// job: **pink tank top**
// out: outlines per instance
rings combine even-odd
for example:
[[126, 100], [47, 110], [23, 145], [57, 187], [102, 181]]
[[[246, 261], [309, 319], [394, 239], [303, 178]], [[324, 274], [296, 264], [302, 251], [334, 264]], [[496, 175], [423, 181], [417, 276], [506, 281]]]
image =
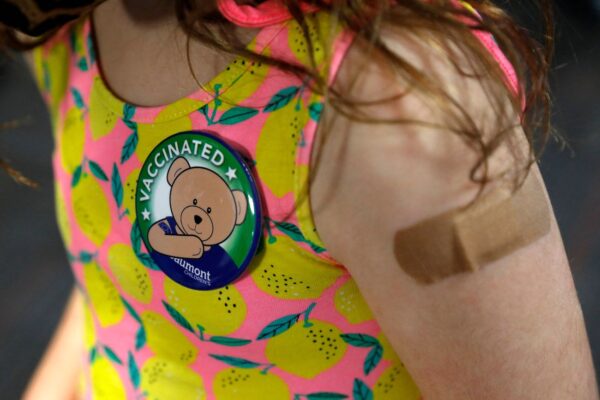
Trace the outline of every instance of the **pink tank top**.
[[[81, 398], [108, 399], [295, 399], [420, 399], [419, 391], [374, 318], [347, 269], [329, 256], [314, 227], [305, 185], [313, 142], [324, 99], [310, 90], [305, 80], [240, 56], [197, 92], [166, 106], [140, 107], [123, 102], [108, 89], [99, 71], [89, 17], [67, 27], [34, 53], [36, 76], [51, 113], [55, 138], [54, 167], [57, 217], [77, 286], [85, 298], [85, 353], [80, 388]], [[167, 277], [150, 256], [136, 221], [136, 189], [142, 166], [160, 143], [178, 133], [192, 130], [209, 130], [246, 153], [260, 191], [263, 219], [262, 244], [247, 271], [233, 282], [221, 288], [203, 291], [190, 289]], [[241, 26], [261, 28], [249, 48], [256, 52], [307, 65], [309, 61], [302, 31], [277, 1], [269, 0], [256, 7], [237, 5], [234, 0], [218, 0], [219, 9], [227, 19]], [[318, 67], [328, 81], [332, 82], [353, 36], [334, 26], [328, 13], [305, 9]], [[489, 38], [481, 38], [507, 69], [507, 63]], [[326, 41], [331, 28], [336, 32], [332, 42]]]

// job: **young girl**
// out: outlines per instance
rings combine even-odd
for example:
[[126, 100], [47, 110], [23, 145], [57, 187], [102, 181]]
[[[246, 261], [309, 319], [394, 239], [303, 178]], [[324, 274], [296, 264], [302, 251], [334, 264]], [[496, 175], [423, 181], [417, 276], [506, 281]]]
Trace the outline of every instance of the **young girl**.
[[[97, 398], [102, 399], [590, 399], [598, 397], [584, 324], [556, 222], [535, 161], [533, 133], [547, 111], [546, 54], [491, 1], [298, 1], [267, 0], [245, 4], [234, 1], [107, 0], [62, 2], [55, 5], [5, 2], [5, 23], [44, 40], [30, 55], [31, 66], [51, 113], [56, 145], [54, 160], [58, 222], [77, 283], [54, 338], [26, 392], [25, 399]], [[32, 47], [36, 41], [5, 29], [7, 44]]]

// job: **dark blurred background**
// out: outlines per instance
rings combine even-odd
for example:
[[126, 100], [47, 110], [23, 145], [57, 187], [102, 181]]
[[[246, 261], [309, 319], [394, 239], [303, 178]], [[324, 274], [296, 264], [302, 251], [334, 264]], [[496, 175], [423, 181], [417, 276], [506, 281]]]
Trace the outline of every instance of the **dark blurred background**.
[[[49, 122], [44, 106], [23, 62], [19, 58], [0, 59], [0, 124], [13, 120], [21, 120], [20, 127], [0, 130], [0, 154], [27, 175], [41, 183], [41, 189], [34, 190], [16, 184], [5, 173], [0, 174], [0, 399], [18, 399], [55, 329], [73, 282], [55, 221], [50, 158], [52, 143]], [[562, 150], [558, 144], [550, 142], [540, 165], [561, 231], [585, 317], [597, 373], [600, 369], [600, 24], [600, 0], [563, 0], [556, 4], [558, 21], [556, 54], [552, 76], [555, 104], [553, 122], [560, 132], [567, 138], [570, 148]], [[526, 25], [532, 22], [525, 9], [513, 10]]]

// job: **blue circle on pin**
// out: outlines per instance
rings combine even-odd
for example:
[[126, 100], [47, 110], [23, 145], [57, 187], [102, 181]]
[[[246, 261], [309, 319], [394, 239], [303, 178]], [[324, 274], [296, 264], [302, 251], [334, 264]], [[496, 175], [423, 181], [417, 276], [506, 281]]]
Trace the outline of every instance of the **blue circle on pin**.
[[248, 166], [240, 154], [224, 141], [210, 133], [202, 131], [187, 131], [170, 136], [155, 147], [145, 161], [139, 175], [136, 188], [136, 216], [140, 234], [152, 260], [165, 274], [178, 283], [191, 289], [208, 290], [219, 288], [231, 283], [243, 273], [256, 253], [262, 231], [262, 219], [260, 201], [256, 184]]

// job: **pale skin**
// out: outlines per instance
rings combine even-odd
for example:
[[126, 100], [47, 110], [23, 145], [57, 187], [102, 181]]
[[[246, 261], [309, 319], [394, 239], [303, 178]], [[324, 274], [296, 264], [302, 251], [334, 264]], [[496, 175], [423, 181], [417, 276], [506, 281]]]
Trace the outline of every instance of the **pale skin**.
[[[323, 156], [309, 189], [316, 226], [330, 254], [347, 267], [395, 349], [427, 400], [480, 399], [595, 399], [599, 397], [584, 322], [562, 240], [553, 214], [550, 234], [474, 273], [457, 275], [432, 285], [420, 285], [402, 270], [394, 257], [393, 238], [398, 230], [469, 202], [477, 187], [467, 177], [476, 155], [452, 133], [410, 125], [374, 125], [351, 121], [331, 110], [324, 115], [329, 123], [329, 139], [320, 150]], [[121, 0], [109, 0], [95, 10], [94, 21], [104, 75], [115, 92], [132, 103], [142, 105], [167, 104], [198, 89], [186, 66], [183, 34], [177, 30], [173, 16], [165, 13], [148, 21], [135, 14], [135, 0], [127, 10]], [[65, 399], [74, 396], [75, 374], [65, 372], [79, 369], [79, 331], [61, 328], [81, 318], [75, 307], [68, 308], [24, 399]], [[495, 122], [492, 108], [476, 79], [459, 76], [446, 63], [418, 41], [389, 35], [390, 48], [437, 76], [483, 128]], [[395, 78], [361, 47], [352, 47], [339, 72], [338, 83], [346, 85], [358, 68], [362, 78], [352, 90], [355, 98], [372, 99], [397, 93]], [[368, 109], [372, 116], [384, 118], [420, 117], [430, 121], [441, 121], [441, 113], [412, 93], [403, 99]], [[195, 43], [191, 56], [200, 82], [206, 81], [225, 65], [229, 56], [214, 57], [215, 53]], [[501, 154], [493, 159], [493, 171], [502, 167], [507, 160]], [[244, 30], [240, 32], [252, 38], [254, 31]], [[531, 172], [540, 175], [535, 165]], [[60, 372], [51, 366], [61, 365]]]

